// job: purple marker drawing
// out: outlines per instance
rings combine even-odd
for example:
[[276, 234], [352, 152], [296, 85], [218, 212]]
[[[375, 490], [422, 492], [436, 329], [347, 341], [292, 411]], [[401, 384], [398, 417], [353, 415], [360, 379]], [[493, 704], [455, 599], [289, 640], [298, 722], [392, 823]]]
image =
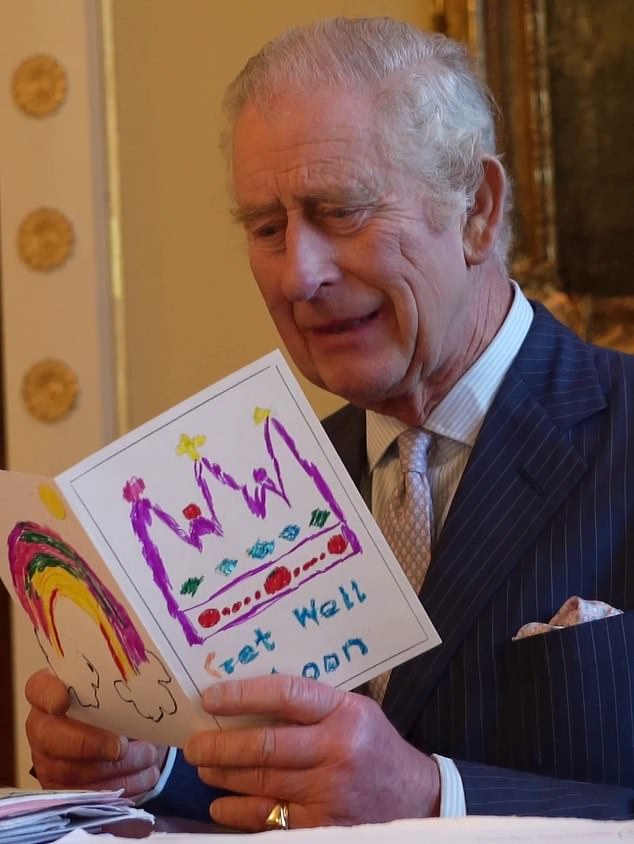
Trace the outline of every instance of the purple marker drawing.
[[[268, 414], [261, 424], [263, 449], [270, 468], [261, 465], [251, 470], [251, 481], [243, 484], [220, 462], [198, 454], [198, 450], [188, 452], [193, 461], [194, 482], [206, 513], [188, 498], [182, 512], [189, 522], [186, 526], [147, 496], [143, 479], [133, 478], [124, 485], [123, 496], [130, 505], [130, 523], [170, 615], [178, 620], [189, 645], [198, 645], [219, 632], [245, 622], [312, 579], [362, 552], [360, 542], [348, 523], [342, 508], [316, 465], [302, 456], [294, 440], [282, 423]], [[160, 549], [160, 526], [166, 528], [192, 551], [208, 555], [215, 540], [223, 543], [207, 576], [196, 588], [181, 589], [183, 574], [177, 574], [171, 561], [172, 578]], [[244, 507], [244, 526], [239, 537], [227, 537], [222, 512], [234, 513], [240, 506]], [[311, 500], [291, 502], [288, 492], [299, 480], [310, 492]], [[278, 523], [272, 523], [271, 505], [273, 501], [283, 505], [283, 516]], [[249, 545], [244, 536], [253, 517], [258, 521], [251, 529], [257, 538]], [[188, 438], [183, 435], [181, 441], [205, 443], [204, 437]], [[266, 521], [268, 538], [262, 539], [262, 521]], [[214, 590], [214, 568], [221, 581]], [[277, 545], [273, 537], [283, 537], [286, 541]], [[230, 538], [237, 547], [226, 548]], [[172, 580], [179, 576], [179, 584], [174, 588]]]

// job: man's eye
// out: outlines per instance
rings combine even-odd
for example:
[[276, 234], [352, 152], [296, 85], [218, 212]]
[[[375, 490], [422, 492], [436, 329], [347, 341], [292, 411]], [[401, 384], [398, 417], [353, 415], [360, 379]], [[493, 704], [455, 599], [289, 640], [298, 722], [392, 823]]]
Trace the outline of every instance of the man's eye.
[[258, 239], [271, 239], [279, 235], [284, 230], [284, 225], [280, 223], [267, 223], [259, 226], [252, 231], [252, 236]]
[[361, 209], [348, 207], [333, 207], [331, 208], [325, 208], [323, 212], [323, 216], [336, 219], [343, 219], [351, 217], [358, 213]]

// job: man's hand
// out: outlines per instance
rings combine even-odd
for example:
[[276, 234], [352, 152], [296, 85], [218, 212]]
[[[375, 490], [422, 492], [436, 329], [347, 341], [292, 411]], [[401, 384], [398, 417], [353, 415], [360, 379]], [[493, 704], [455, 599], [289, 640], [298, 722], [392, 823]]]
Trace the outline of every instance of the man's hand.
[[45, 669], [32, 675], [27, 682], [25, 690], [31, 709], [26, 722], [26, 732], [31, 747], [33, 763], [37, 777], [44, 788], [124, 789], [126, 796], [137, 797], [151, 789], [157, 782], [167, 753], [166, 749], [146, 742], [132, 741], [108, 731], [87, 725], [66, 716], [70, 701], [67, 690], [60, 680]]
[[324, 825], [343, 825], [439, 815], [440, 779], [436, 763], [404, 741], [372, 700], [356, 694], [339, 691], [317, 681], [288, 676], [272, 675], [248, 680], [219, 682], [204, 693], [203, 706], [213, 715], [264, 715], [285, 722], [231, 731], [205, 731], [192, 736], [183, 748], [188, 762], [199, 767], [199, 776], [209, 785], [222, 787], [241, 795], [221, 798], [212, 803], [212, 817], [221, 824], [252, 831], [263, 830], [267, 816], [277, 801], [288, 801], [290, 828]]

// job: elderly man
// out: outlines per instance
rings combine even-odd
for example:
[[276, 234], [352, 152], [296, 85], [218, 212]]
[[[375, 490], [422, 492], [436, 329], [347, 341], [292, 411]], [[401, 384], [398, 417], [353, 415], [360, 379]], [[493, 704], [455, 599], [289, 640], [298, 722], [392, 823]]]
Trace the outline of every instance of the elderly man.
[[467, 813], [634, 816], [634, 613], [628, 612], [514, 641], [518, 629], [528, 622], [548, 622], [572, 595], [593, 602], [591, 610], [634, 609], [634, 441], [634, 358], [584, 345], [509, 281], [505, 264], [508, 241], [506, 176], [496, 155], [490, 102], [457, 44], [387, 19], [326, 21], [291, 31], [270, 44], [249, 62], [226, 94], [236, 214], [246, 231], [251, 268], [285, 345], [305, 376], [351, 403], [324, 424], [381, 525], [392, 491], [403, 485], [399, 459], [404, 431], [424, 430], [431, 445], [426, 469], [434, 512], [431, 563], [420, 549], [420, 597], [442, 637], [442, 645], [393, 671], [384, 698], [381, 683], [372, 684], [371, 695], [341, 692], [314, 681], [277, 675], [213, 685], [204, 695], [204, 707], [214, 714], [256, 713], [278, 717], [277, 725], [192, 735], [181, 755], [80, 725], [65, 716], [69, 697], [61, 684], [43, 671], [30, 679], [26, 692], [33, 706], [27, 726], [37, 775], [45, 786], [124, 786], [131, 795], [162, 792], [153, 807], [174, 814], [205, 815], [213, 798], [212, 816], [223, 824], [253, 830], [288, 823], [293, 827]]

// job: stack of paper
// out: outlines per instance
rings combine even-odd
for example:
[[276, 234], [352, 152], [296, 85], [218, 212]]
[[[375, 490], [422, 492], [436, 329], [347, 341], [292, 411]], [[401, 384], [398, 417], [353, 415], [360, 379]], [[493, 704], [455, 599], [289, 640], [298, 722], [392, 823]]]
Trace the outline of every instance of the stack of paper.
[[75, 828], [98, 828], [107, 823], [122, 819], [141, 818], [152, 821], [153, 817], [148, 813], [133, 806], [130, 800], [121, 796], [122, 791], [35, 791], [6, 788], [0, 788], [0, 844], [42, 844], [55, 840]]

